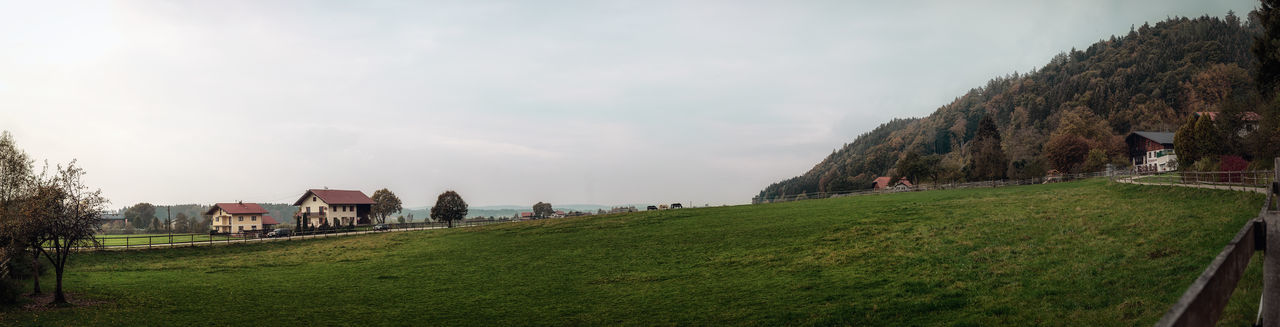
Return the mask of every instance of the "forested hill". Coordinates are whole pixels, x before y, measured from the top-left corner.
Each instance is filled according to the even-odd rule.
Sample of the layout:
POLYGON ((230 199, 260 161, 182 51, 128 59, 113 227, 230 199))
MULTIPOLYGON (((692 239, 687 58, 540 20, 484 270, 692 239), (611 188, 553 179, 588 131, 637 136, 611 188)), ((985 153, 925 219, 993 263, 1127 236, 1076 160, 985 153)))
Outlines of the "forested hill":
POLYGON ((1174 131, 1194 111, 1216 111, 1233 103, 1256 102, 1258 97, 1251 74, 1254 62, 1250 49, 1258 27, 1230 13, 1225 17, 1175 18, 1160 23, 1132 28, 1127 34, 1100 41, 1083 50, 1073 49, 1055 56, 1041 68, 1028 73, 996 78, 942 106, 926 118, 894 119, 842 146, 803 175, 769 185, 758 194, 763 198, 818 192, 841 192, 868 188, 875 177, 895 174, 894 166, 909 153, 919 154, 931 166, 939 168, 928 177, 935 180, 981 179, 973 174, 969 143, 976 137, 980 120, 989 116, 997 127, 1007 167, 1002 175, 1012 178, 1040 177, 1050 169, 1084 170, 1079 166, 1059 167, 1045 155, 1045 143, 1053 136, 1066 133, 1079 134, 1099 153, 1093 161, 1120 163, 1127 160, 1121 137, 1132 131, 1174 131))

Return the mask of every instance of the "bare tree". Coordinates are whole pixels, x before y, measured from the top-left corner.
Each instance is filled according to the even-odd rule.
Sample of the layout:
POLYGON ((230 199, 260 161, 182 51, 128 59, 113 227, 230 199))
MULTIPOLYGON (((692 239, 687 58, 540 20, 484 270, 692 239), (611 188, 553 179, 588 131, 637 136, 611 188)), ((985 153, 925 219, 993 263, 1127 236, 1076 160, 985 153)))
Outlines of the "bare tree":
POLYGON ((468 204, 454 191, 450 190, 439 195, 436 204, 431 208, 430 217, 435 220, 443 220, 447 222, 450 229, 454 220, 461 220, 468 214, 468 204))
POLYGON ((372 205, 371 212, 377 219, 379 224, 385 224, 388 216, 403 210, 401 200, 392 192, 385 188, 374 192, 372 199, 375 203, 372 205))
POLYGON ((43 227, 38 242, 43 245, 40 252, 54 265, 56 280, 53 304, 67 303, 63 286, 63 279, 67 261, 75 247, 88 245, 95 246, 101 245, 94 236, 98 230, 101 214, 108 202, 100 190, 91 190, 82 182, 82 177, 85 173, 83 169, 76 166, 74 160, 66 166, 59 165, 53 178, 41 178, 39 190, 50 192, 59 199, 53 212, 41 220, 43 227))

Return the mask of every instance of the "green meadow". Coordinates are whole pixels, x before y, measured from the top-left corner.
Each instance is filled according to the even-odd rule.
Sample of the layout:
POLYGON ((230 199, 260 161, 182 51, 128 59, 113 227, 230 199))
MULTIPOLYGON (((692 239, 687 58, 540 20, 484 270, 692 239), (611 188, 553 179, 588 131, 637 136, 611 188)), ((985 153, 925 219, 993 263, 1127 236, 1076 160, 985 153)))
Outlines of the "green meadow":
MULTIPOLYGON (((97 304, 47 310, 9 309, 0 313, 0 325, 474 325, 1103 325, 1150 325, 1160 318, 1245 222, 1258 213, 1263 196, 1253 193, 1117 184, 1097 179, 1067 183, 997 188, 889 194, 759 205, 673 210, 501 224, 480 227, 375 234, 323 239, 134 251, 103 251, 74 256, 66 281, 73 298, 91 300, 97 304)), ((1225 316, 1228 325, 1242 325, 1254 316, 1261 282, 1258 266, 1250 268, 1225 316)), ((51 289, 51 272, 43 282, 51 289)))

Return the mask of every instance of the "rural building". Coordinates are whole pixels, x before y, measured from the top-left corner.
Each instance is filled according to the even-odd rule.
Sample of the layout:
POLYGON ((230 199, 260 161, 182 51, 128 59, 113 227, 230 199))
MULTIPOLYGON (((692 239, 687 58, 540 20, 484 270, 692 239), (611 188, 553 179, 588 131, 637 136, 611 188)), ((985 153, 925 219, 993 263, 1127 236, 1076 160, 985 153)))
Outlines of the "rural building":
POLYGON ((374 201, 362 192, 357 190, 309 189, 292 205, 300 207, 294 217, 301 221, 306 220, 309 226, 316 226, 327 225, 334 226, 365 225, 371 223, 370 217, 371 207, 374 201))
MULTIPOLYGON (((1262 119, 1262 116, 1255 112, 1243 112, 1241 119, 1244 123, 1237 132, 1238 136, 1243 137, 1257 130, 1262 119)), ((1192 115, 1198 117, 1207 115, 1211 121, 1215 121, 1218 117, 1219 112, 1196 112, 1192 115)))
POLYGON ((1126 143, 1129 149, 1131 162, 1139 172, 1164 172, 1177 170, 1178 164, 1173 142, 1175 133, 1165 132, 1157 132, 1135 131, 1126 137, 1126 143))
POLYGON ((212 217, 212 230, 221 233, 242 233, 248 231, 258 231, 271 229, 279 223, 268 215, 268 211, 256 203, 248 203, 239 202, 235 203, 218 203, 211 207, 205 214, 212 217))
POLYGON ((899 179, 897 182, 890 184, 891 177, 883 176, 879 177, 873 182, 872 187, 875 190, 905 190, 909 189, 913 186, 911 182, 904 177, 899 179))

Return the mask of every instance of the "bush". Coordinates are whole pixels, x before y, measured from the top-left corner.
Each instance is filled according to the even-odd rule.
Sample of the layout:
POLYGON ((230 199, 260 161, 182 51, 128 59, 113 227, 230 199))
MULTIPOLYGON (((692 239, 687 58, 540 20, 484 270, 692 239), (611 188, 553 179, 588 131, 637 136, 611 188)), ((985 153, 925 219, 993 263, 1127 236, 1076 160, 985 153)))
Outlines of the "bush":
POLYGON ((12 305, 18 303, 18 301, 22 292, 23 285, 16 280, 12 279, 0 278, 0 307, 12 305))
POLYGON ((1195 171, 1219 171, 1219 163, 1217 158, 1211 157, 1205 157, 1195 162, 1190 168, 1190 170, 1195 171))
MULTIPOLYGON (((10 278, 17 279, 27 279, 32 278, 35 273, 34 268, 31 261, 32 257, 29 252, 20 252, 17 256, 10 261, 10 278)), ((44 275, 51 265, 46 258, 41 257, 40 259, 39 274, 44 275)))

